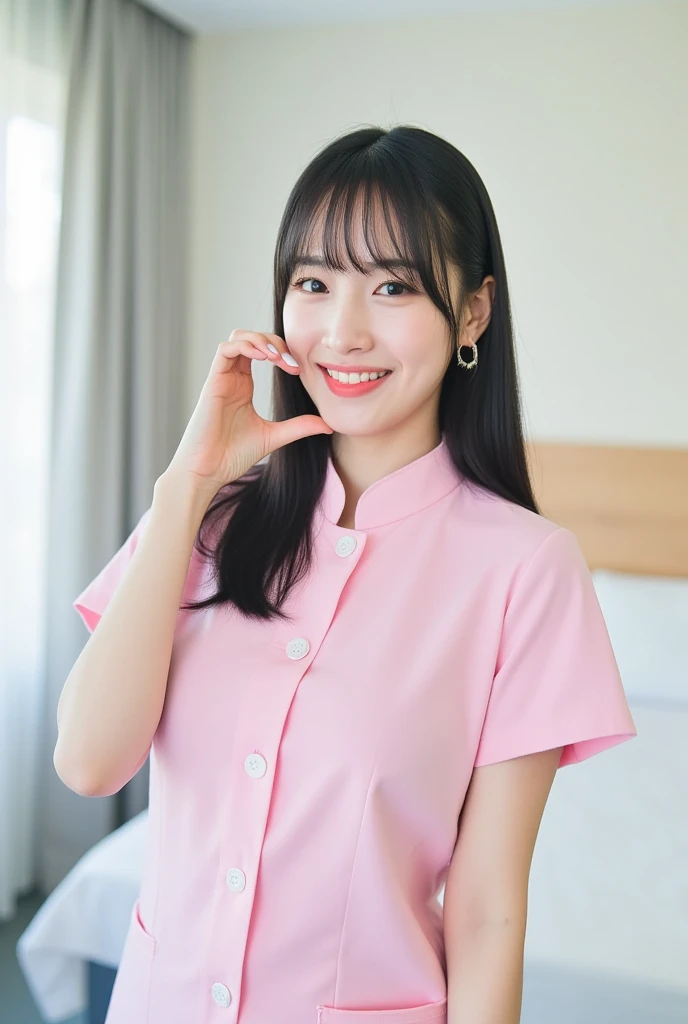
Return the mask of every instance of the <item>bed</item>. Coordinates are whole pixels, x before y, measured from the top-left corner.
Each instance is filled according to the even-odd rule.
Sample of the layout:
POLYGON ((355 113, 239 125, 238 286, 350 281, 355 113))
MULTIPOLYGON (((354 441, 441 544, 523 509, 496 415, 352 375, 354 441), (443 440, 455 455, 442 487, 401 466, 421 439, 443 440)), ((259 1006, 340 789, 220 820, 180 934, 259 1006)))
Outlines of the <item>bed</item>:
MULTIPOLYGON (((637 738, 557 774, 543 819, 531 871, 522 1024, 675 1024, 688 1023, 688 757, 688 451, 537 443, 527 448, 536 492, 544 515, 575 531, 592 572, 638 732, 637 738)), ((18 960, 44 1020, 55 1023, 84 1012, 89 1024, 102 1024, 138 890, 144 858, 147 818, 146 810, 91 848, 46 900, 17 943, 18 960)))

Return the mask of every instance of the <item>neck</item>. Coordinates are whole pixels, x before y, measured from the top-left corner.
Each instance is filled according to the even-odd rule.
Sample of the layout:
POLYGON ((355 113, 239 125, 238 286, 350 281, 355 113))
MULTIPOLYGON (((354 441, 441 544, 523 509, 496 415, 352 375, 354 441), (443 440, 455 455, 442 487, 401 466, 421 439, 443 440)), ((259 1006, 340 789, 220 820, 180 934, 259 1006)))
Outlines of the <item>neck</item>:
POLYGON ((338 525, 353 529, 356 505, 365 490, 378 480, 388 475, 428 453, 440 444, 441 434, 438 425, 435 430, 426 436, 410 435, 405 436, 398 432, 393 435, 367 435, 363 436, 332 434, 332 457, 335 468, 342 482, 346 497, 344 507, 338 525))

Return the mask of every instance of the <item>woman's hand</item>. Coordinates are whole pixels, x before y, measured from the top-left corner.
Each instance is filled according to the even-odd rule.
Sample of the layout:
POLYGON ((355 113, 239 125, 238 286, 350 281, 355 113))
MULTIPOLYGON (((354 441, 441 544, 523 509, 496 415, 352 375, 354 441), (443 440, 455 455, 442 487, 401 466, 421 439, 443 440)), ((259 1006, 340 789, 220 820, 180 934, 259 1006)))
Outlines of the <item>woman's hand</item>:
POLYGON ((210 499, 221 487, 242 476, 255 464, 275 449, 307 436, 334 432, 320 416, 304 415, 277 422, 262 419, 253 406, 254 386, 251 367, 252 359, 271 360, 285 373, 298 374, 300 368, 289 363, 290 356, 285 341, 277 335, 235 329, 227 340, 218 346, 200 397, 175 454, 164 476, 181 477, 202 489, 210 499), (269 344, 278 351, 271 351, 269 344))

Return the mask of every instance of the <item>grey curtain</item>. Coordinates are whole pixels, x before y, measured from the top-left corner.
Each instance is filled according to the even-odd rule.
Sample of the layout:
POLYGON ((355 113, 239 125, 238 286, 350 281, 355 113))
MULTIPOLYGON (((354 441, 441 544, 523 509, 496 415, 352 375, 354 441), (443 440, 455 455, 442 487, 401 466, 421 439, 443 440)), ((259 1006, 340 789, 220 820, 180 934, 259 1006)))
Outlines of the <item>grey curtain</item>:
POLYGON ((54 771, 52 757, 57 736, 56 711, 59 693, 88 635, 70 603, 118 549, 151 501, 154 482, 170 461, 185 427, 183 381, 186 356, 186 233, 189 126, 189 64, 191 37, 133 0, 71 0, 69 34, 69 83, 65 129, 63 189, 55 318, 51 470, 47 537, 46 682, 41 799, 37 841, 40 852, 39 885, 48 894, 89 847, 148 805, 148 763, 116 797, 82 798, 65 787, 54 771))

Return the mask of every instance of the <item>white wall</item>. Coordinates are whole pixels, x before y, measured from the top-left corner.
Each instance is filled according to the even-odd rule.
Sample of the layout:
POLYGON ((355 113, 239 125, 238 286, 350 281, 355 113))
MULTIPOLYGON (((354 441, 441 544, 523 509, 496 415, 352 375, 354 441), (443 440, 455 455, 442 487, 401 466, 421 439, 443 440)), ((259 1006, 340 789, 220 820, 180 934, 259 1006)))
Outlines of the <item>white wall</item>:
MULTIPOLYGON (((272 331, 272 257, 276 232, 286 198, 299 172, 320 147, 342 132, 367 124, 412 123, 446 137, 475 164, 492 198, 504 246, 512 300, 528 431, 538 440, 679 446, 688 445, 688 338, 685 297, 688 277, 688 8, 680 3, 648 3, 629 8, 594 7, 522 13, 481 13, 344 25, 252 30, 197 38, 194 51, 194 133, 192 163, 191 306, 189 329, 189 415, 194 406, 217 345, 234 327, 272 331)), ((268 416, 269 368, 255 363, 258 411, 268 416)))

